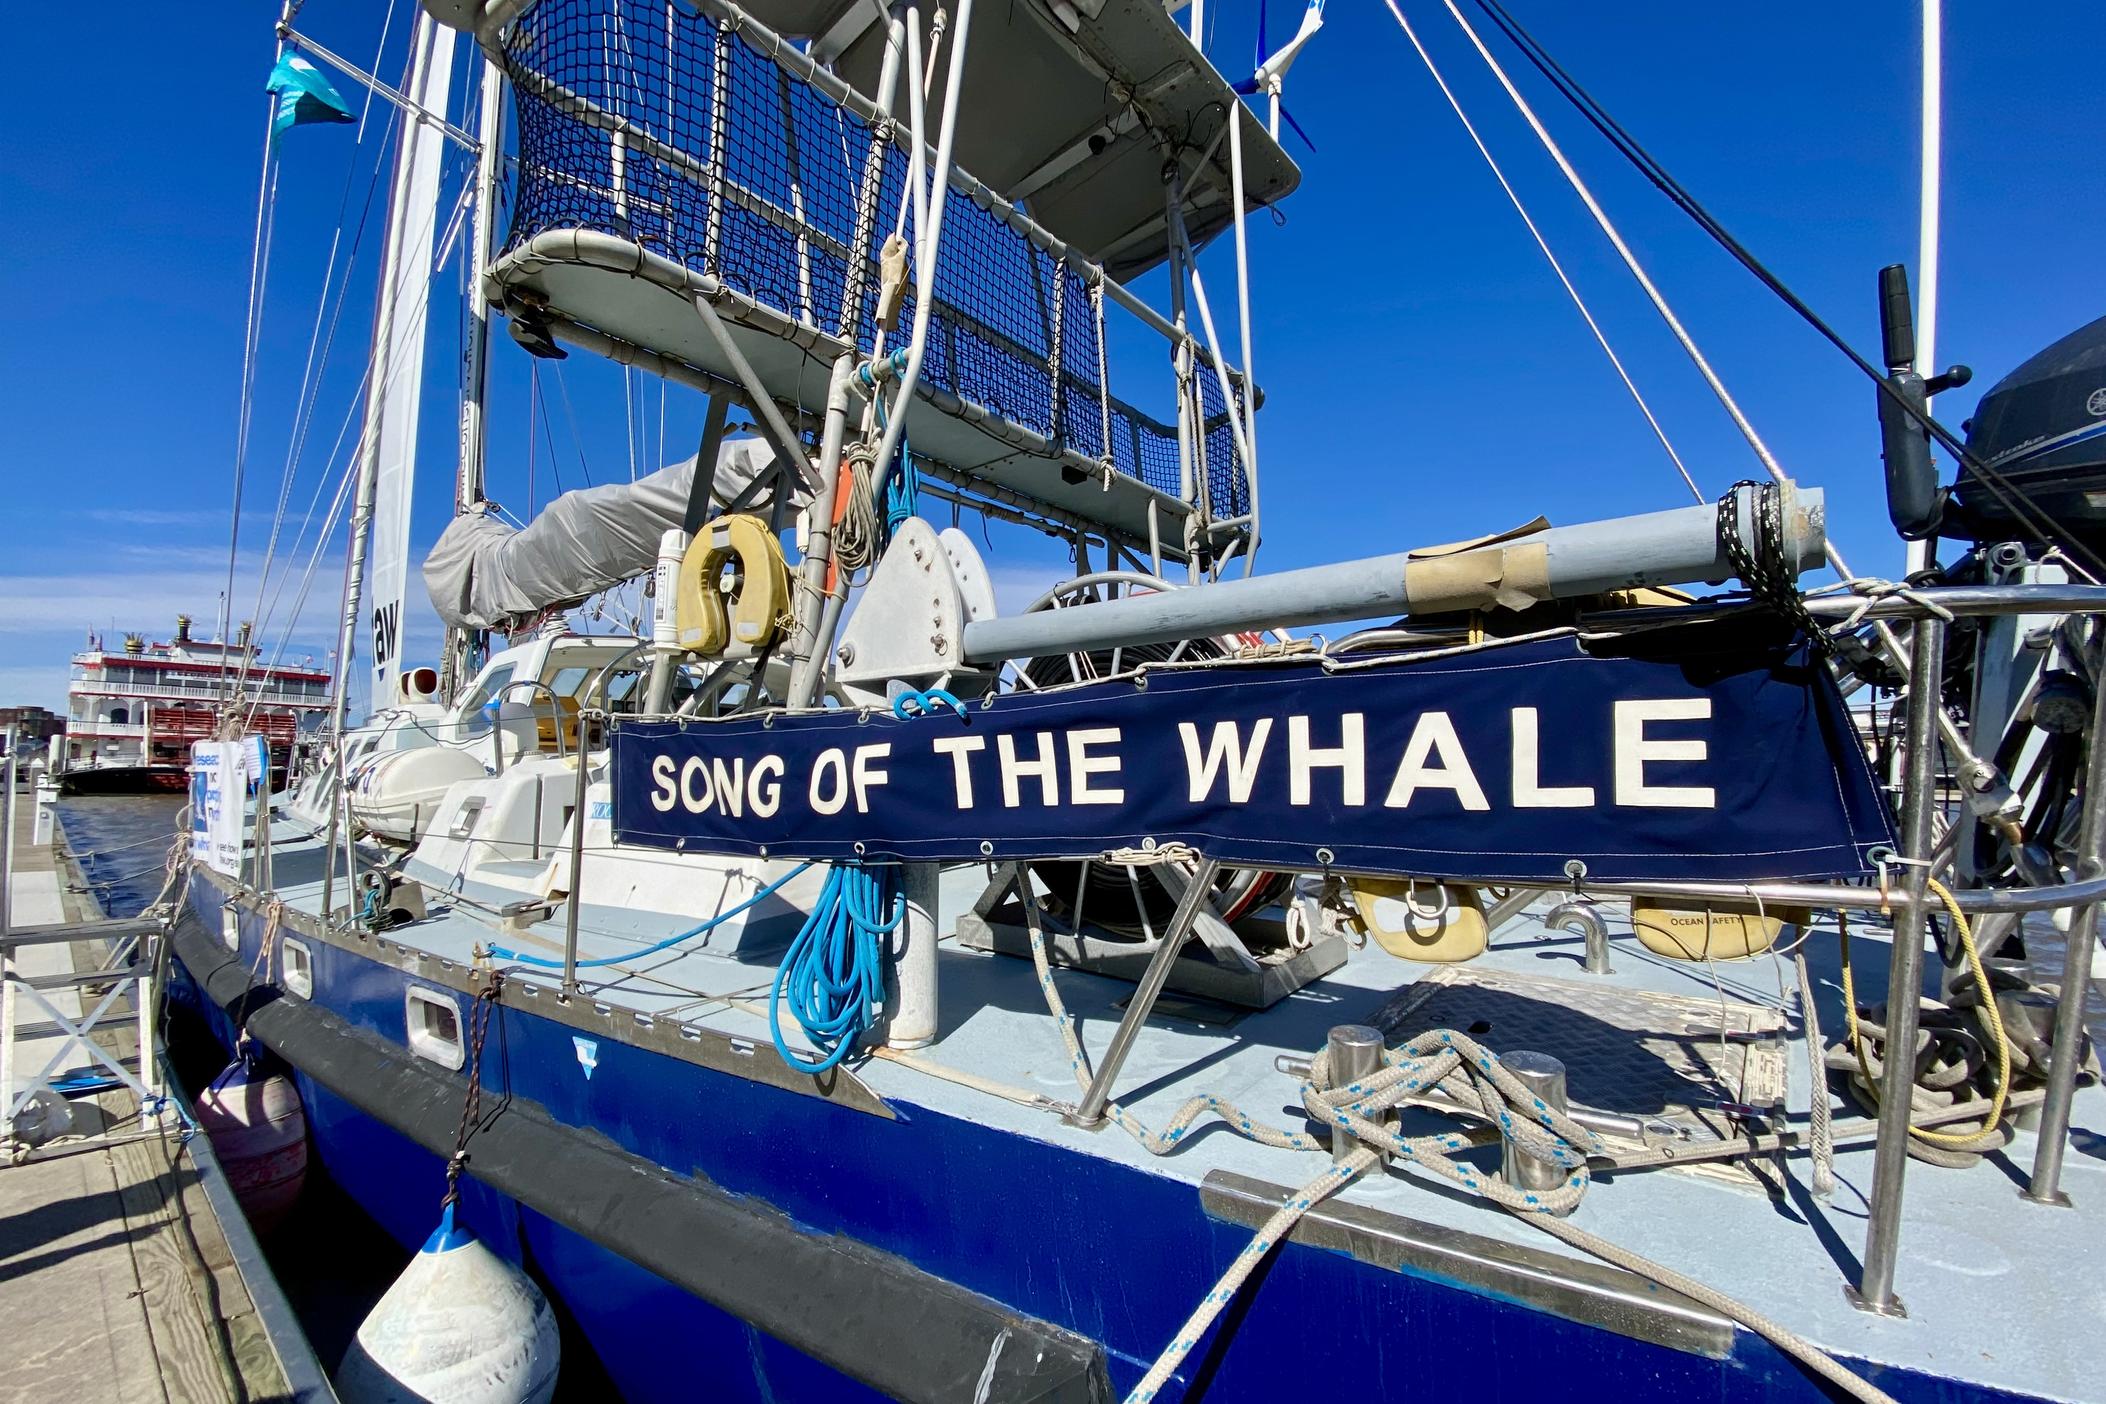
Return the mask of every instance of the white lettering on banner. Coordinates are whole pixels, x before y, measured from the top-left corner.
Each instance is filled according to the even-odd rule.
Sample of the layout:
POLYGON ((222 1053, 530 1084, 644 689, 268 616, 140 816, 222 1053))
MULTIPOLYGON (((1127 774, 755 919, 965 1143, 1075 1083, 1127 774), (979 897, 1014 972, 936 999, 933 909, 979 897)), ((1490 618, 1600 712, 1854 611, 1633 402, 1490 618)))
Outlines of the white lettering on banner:
POLYGON ((785 771, 785 763, 779 755, 769 754, 757 760, 750 770, 748 780, 749 790, 748 801, 755 816, 762 818, 772 818, 779 809, 781 794, 780 779, 785 771))
POLYGON ((1418 788, 1446 789, 1455 793, 1466 811, 1485 811, 1491 807, 1467 760, 1450 715, 1444 711, 1431 711, 1420 714, 1383 804, 1389 808, 1406 808, 1418 788), (1428 759, 1437 759, 1439 764, 1428 766, 1428 759))
POLYGON ((1249 802, 1260 761, 1274 720, 1269 717, 1259 719, 1252 728, 1248 751, 1243 748, 1237 723, 1225 720, 1215 724, 1202 761, 1197 726, 1189 721, 1178 723, 1187 766, 1189 799, 1195 803, 1205 800, 1213 788, 1216 773, 1226 769, 1229 802, 1240 804, 1249 802))
POLYGON ((707 764, 702 757, 691 757, 681 766, 680 779, 680 790, 681 802, 690 812, 701 813, 707 809, 713 800, 713 792, 710 788, 707 764), (690 785, 691 779, 699 779, 703 784, 699 796, 690 785))
POLYGON ((1091 776, 1099 774, 1118 774, 1123 763, 1118 756, 1090 756, 1087 750, 1092 746, 1119 744, 1122 731, 1114 726, 1070 731, 1066 737, 1071 779, 1071 803, 1078 805, 1123 804, 1126 797, 1125 788, 1100 788, 1092 783, 1091 776))
POLYGON ((721 756, 712 760, 712 786, 716 801, 723 813, 731 817, 742 817, 746 764, 744 757, 735 757, 728 762, 721 756))
POLYGON ((870 788, 888 783, 888 772, 874 768, 875 761, 889 757, 892 748, 890 743, 879 743, 856 747, 852 764, 852 776, 857 813, 869 813, 868 792, 870 788))
POLYGON ((1515 808, 1589 808, 1596 804, 1595 790, 1590 786, 1546 787, 1540 784, 1540 738, 1538 709, 1531 707, 1512 708, 1512 801, 1515 808))
POLYGON ((974 804, 972 780, 967 756, 985 748, 985 736, 965 735, 938 738, 932 742, 932 749, 940 754, 948 754, 952 761, 956 804, 959 809, 970 809, 974 804))
POLYGON ((820 754, 814 764, 810 779, 808 794, 809 803, 814 812, 823 815, 836 815, 846 806, 848 795, 847 763, 841 748, 828 748, 820 754), (832 771, 831 792, 823 796, 821 792, 822 780, 832 771))
POLYGON ((1026 776, 1037 777, 1041 788, 1041 804, 1050 808, 1059 804, 1056 761, 1050 732, 1040 731, 1035 734, 1037 757, 1035 761, 1019 761, 1016 752, 1016 741, 1014 735, 1004 734, 997 737, 1004 802, 1004 807, 1013 809, 1021 806, 1020 781, 1026 776))
POLYGON ((1341 745, 1325 748, 1311 746, 1309 717, 1297 714, 1288 718, 1290 785, 1290 805, 1303 806, 1311 804, 1311 777, 1314 770, 1322 768, 1338 769, 1341 773, 1342 803, 1350 808, 1365 804, 1363 713, 1351 712, 1340 715, 1341 745))
MULTIPOLYGON (((956 809, 970 812, 977 799, 975 758, 993 753, 1004 808, 1113 807, 1133 804, 1136 792, 1124 782, 1127 726, 1097 725, 996 734, 903 733, 893 741, 821 749, 807 761, 804 752, 748 752, 731 745, 697 755, 655 754, 644 769, 650 809, 660 814, 716 814, 727 820, 775 818, 801 779, 812 814, 823 817, 872 814, 874 792, 891 784, 891 760, 924 768, 948 759, 956 809)), ((1390 811, 1408 809, 1428 791, 1448 791, 1463 812, 1486 812, 1493 807, 1472 758, 1449 710, 1431 710, 1385 720, 1371 757, 1364 712, 1286 716, 1284 752, 1268 752, 1276 718, 1176 722, 1190 804, 1312 806, 1323 784, 1326 804, 1350 811, 1371 806, 1368 772, 1395 764, 1379 805, 1390 811), (1411 724, 1399 754, 1389 746, 1411 724)), ((1686 726, 1712 719, 1712 699, 1700 697, 1617 700, 1606 720, 1601 702, 1555 714, 1546 763, 1542 707, 1508 708, 1510 772, 1489 777, 1514 811, 1590 809, 1604 803, 1598 785, 1545 783, 1600 768, 1595 755, 1606 741, 1616 806, 1662 809, 1716 809, 1718 792, 1710 785, 1668 784, 1654 766, 1708 762, 1711 742, 1686 726), (1663 734, 1671 722, 1682 735, 1663 734)), ((1167 749, 1167 734, 1138 732, 1134 744, 1167 749)), ((1173 794, 1142 798, 1175 802, 1173 794)))
POLYGON ((1668 786, 1647 784, 1644 767, 1648 761, 1703 761, 1709 756, 1707 742, 1700 738, 1676 739, 1648 739, 1645 728, 1648 721, 1678 721, 1709 720, 1712 711, 1710 698, 1618 700, 1614 705, 1614 767, 1616 804, 1625 806, 1661 808, 1714 808, 1716 803, 1714 788, 1706 786, 1668 786))

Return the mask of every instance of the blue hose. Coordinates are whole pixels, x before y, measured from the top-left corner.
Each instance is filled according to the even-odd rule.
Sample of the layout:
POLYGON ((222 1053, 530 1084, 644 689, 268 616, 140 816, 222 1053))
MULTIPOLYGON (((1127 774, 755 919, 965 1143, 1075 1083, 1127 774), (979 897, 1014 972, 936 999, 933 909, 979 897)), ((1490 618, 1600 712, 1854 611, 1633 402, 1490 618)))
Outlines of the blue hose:
POLYGON ((904 898, 894 868, 845 864, 832 867, 816 905, 779 966, 770 996, 770 1027, 776 1049, 788 1067, 815 1076, 837 1066, 874 1021, 883 1004, 885 937, 899 926, 904 914, 904 898), (784 1002, 822 1057, 812 1063, 792 1051, 782 1036, 780 1014, 784 1002))
MULTIPOLYGON (((576 961, 576 968, 591 968, 640 959, 709 932, 722 923, 750 909, 809 868, 812 864, 807 860, 738 905, 680 933, 645 948, 616 955, 576 961)), ((493 945, 488 951, 496 959, 547 968, 563 968, 564 960, 540 957, 493 945)))

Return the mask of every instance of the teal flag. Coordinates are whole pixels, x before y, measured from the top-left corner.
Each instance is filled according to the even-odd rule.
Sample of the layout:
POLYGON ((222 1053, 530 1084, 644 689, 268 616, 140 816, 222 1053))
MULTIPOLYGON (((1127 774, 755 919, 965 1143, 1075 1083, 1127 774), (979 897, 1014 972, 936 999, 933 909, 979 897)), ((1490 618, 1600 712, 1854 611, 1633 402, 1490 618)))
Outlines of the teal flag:
POLYGON ((273 138, 294 126, 316 122, 352 122, 356 119, 336 89, 314 65, 299 55, 288 51, 280 57, 269 78, 266 90, 276 98, 276 108, 272 121, 273 138))

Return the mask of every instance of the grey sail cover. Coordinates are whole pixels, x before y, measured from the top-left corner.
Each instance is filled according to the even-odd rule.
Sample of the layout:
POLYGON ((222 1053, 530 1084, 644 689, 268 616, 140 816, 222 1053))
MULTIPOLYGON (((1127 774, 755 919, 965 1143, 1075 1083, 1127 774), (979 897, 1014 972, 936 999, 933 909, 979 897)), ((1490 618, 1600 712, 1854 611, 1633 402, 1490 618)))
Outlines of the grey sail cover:
MULTIPOLYGON (((581 489, 562 494, 524 528, 516 530, 486 511, 456 517, 433 546, 422 569, 433 608, 448 627, 485 629, 511 627, 555 608, 568 606, 653 568, 663 532, 682 526, 696 466, 693 457, 632 482, 581 489)), ((724 506, 775 463, 775 452, 761 438, 726 439, 719 452, 711 492, 713 505, 724 506)), ((765 511, 772 498, 765 490, 756 497, 753 509, 765 511)), ((793 505, 803 504, 802 491, 793 494, 793 505)))

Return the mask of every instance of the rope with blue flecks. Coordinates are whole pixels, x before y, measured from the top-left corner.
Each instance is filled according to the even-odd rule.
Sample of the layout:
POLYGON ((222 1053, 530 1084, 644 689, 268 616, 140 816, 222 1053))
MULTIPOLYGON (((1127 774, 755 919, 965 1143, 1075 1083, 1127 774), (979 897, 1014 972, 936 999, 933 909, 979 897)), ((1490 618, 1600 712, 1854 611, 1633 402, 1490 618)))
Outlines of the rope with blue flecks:
MULTIPOLYGON (((1259 1264, 1311 1208, 1377 1164, 1376 1150, 1384 1151, 1462 1189, 1531 1219, 1575 1208, 1589 1183, 1585 1155, 1574 1146, 1600 1149, 1594 1133, 1546 1103, 1502 1065, 1497 1055, 1466 1035, 1452 1030, 1431 1030, 1384 1054, 1384 1066, 1372 1076, 1330 1089, 1329 1050, 1317 1054, 1302 1085, 1302 1102, 1311 1118, 1357 1138, 1361 1147, 1301 1187, 1263 1224, 1126 1399, 1128 1404, 1151 1402, 1259 1264), (1431 1095, 1437 1088, 1465 1115, 1480 1115, 1531 1154, 1547 1159, 1568 1170, 1563 1186, 1532 1192, 1484 1175, 1454 1156, 1472 1144, 1462 1132, 1403 1138, 1381 1124, 1382 1117, 1404 1102, 1431 1095)), ((1195 1105, 1189 1102, 1178 1117, 1189 1121, 1195 1105)))
MULTIPOLYGON (((1564 1221, 1559 1215, 1576 1207, 1591 1181, 1582 1148, 1600 1149, 1595 1133, 1552 1108, 1505 1068, 1491 1050, 1454 1030, 1432 1030, 1385 1054, 1383 1068, 1371 1077, 1330 1089, 1328 1049, 1317 1054, 1302 1085, 1302 1103, 1312 1119, 1354 1135, 1361 1146, 1292 1193, 1238 1254, 1127 1397, 1126 1404, 1150 1404, 1255 1270, 1310 1209, 1375 1166, 1382 1151, 1514 1213, 1524 1221, 1578 1249, 1705 1305, 1766 1340, 1839 1390, 1868 1404, 1896 1404, 1889 1395, 1844 1368, 1815 1345, 1725 1294, 1564 1221), (1525 1150, 1568 1170, 1565 1185, 1531 1192, 1485 1176, 1454 1156, 1473 1143, 1460 1131, 1404 1139, 1381 1123, 1387 1113, 1408 1100, 1428 1099, 1438 1090, 1459 1113, 1491 1121, 1525 1150)), ((1234 1132, 1265 1145, 1301 1150, 1328 1149, 1316 1138, 1258 1123, 1225 1098, 1205 1094, 1185 1102, 1157 1134, 1113 1102, 1105 1114, 1153 1155, 1170 1154, 1200 1117, 1213 1113, 1234 1132)), ((1028 878, 1018 881, 1035 970, 1079 1084, 1086 1092, 1092 1075, 1072 1017, 1054 984, 1047 946, 1028 878)))
POLYGON ((1575 1248, 1703 1304, 1766 1340, 1845 1394, 1870 1404, 1895 1404, 1895 1400, 1792 1331, 1722 1292, 1567 1222, 1557 1215, 1577 1205, 1589 1183, 1585 1161, 1574 1145, 1599 1145, 1591 1132, 1550 1108, 1501 1066, 1497 1056, 1459 1032, 1435 1030, 1385 1054, 1384 1070, 1362 1081, 1326 1091, 1328 1052, 1318 1053, 1303 1084, 1303 1103, 1311 1116, 1359 1137, 1360 1147, 1302 1186, 1265 1222, 1178 1331, 1143 1379, 1126 1396, 1127 1404, 1150 1404, 1254 1271, 1311 1208, 1377 1164, 1377 1151, 1386 1152, 1490 1201, 1575 1248), (1485 1177, 1449 1154, 1468 1145, 1466 1137, 1454 1133, 1405 1139, 1371 1118, 1437 1085, 1468 1114, 1481 1113, 1533 1153, 1553 1160, 1570 1170, 1564 1186, 1534 1194, 1485 1177))

